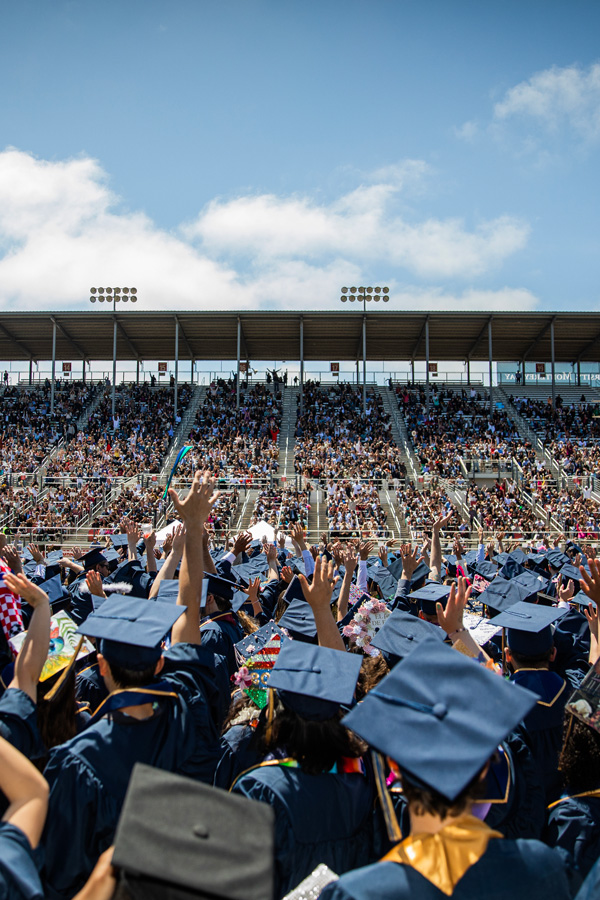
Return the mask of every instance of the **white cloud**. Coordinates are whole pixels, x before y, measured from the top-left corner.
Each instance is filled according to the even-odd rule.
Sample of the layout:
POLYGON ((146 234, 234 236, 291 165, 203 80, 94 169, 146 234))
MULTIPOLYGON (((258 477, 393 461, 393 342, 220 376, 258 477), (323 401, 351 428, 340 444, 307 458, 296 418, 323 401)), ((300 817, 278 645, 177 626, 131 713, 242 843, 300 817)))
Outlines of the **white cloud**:
POLYGON ((0 153, 0 308, 90 308, 87 299, 89 286, 137 286, 140 298, 138 309, 163 308, 197 309, 282 308, 337 308, 341 284, 372 283, 375 271, 396 293, 394 308, 479 308, 527 307, 537 301, 527 292, 502 288, 496 292, 463 290, 453 294, 437 289, 403 288, 407 276, 432 282, 452 278, 465 283, 496 269, 527 242, 528 226, 509 216, 502 216, 469 229, 462 220, 430 218, 414 223, 398 212, 404 192, 428 175, 427 165, 411 159, 374 173, 354 190, 326 204, 308 197, 248 196, 210 202, 195 220, 173 233, 160 228, 144 214, 122 210, 100 165, 89 157, 49 163, 12 148, 0 153))
POLYGON ((556 66, 534 74, 531 78, 512 87, 494 107, 494 120, 501 123, 516 119, 525 123, 533 121, 548 133, 558 135, 563 134, 588 143, 600 140, 600 63, 596 63, 585 69, 575 65, 561 68, 556 66))
POLYGON ((462 126, 454 128, 454 133, 456 137, 467 142, 472 142, 477 136, 479 132, 479 127, 475 121, 466 121, 462 126))

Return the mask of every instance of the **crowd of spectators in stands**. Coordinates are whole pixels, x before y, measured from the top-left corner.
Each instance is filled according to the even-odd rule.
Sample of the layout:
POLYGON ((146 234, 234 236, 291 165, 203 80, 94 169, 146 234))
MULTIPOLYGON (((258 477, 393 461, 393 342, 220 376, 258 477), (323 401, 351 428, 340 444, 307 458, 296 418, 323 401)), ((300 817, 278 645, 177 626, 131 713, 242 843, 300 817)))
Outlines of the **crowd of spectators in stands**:
POLYGON ((51 411, 51 384, 47 379, 44 385, 32 388, 6 387, 2 394, 2 407, 0 415, 0 463, 3 474, 15 472, 31 473, 39 466, 54 446, 63 438, 66 442, 75 436, 77 421, 93 397, 95 388, 81 382, 56 381, 54 396, 54 412, 51 411))
POLYGON ((275 486, 260 490, 256 499, 251 520, 251 526, 261 521, 265 521, 275 529, 287 529, 293 525, 300 524, 305 530, 308 526, 309 496, 309 490, 297 490, 293 487, 279 487, 275 486))
POLYGON ((560 463, 566 475, 581 475, 598 471, 600 463, 600 404, 586 402, 583 393, 579 402, 565 405, 561 396, 557 395, 553 407, 551 397, 546 401, 522 397, 510 398, 520 414, 537 434, 551 454, 560 463))
POLYGON ((336 538, 361 537, 365 539, 371 537, 387 537, 387 514, 381 505, 376 485, 358 481, 344 480, 335 482, 331 481, 327 486, 327 517, 331 536, 336 538))
POLYGON ((205 400, 198 411, 188 439, 193 448, 183 460, 180 472, 191 472, 199 468, 206 469, 222 483, 241 484, 271 478, 277 474, 279 453, 277 443, 281 422, 281 394, 276 387, 259 383, 247 388, 241 388, 240 407, 236 409, 236 379, 217 379, 207 388, 205 400))

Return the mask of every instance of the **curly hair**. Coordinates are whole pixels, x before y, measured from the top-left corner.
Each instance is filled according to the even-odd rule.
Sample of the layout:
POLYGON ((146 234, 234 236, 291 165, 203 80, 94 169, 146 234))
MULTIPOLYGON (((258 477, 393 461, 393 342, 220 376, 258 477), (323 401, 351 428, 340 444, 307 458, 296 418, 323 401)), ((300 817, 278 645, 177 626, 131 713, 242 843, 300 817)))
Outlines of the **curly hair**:
POLYGON ((566 786, 574 793, 579 793, 598 788, 600 784, 600 734, 589 726, 572 716, 566 716, 565 721, 563 743, 558 766, 566 786))

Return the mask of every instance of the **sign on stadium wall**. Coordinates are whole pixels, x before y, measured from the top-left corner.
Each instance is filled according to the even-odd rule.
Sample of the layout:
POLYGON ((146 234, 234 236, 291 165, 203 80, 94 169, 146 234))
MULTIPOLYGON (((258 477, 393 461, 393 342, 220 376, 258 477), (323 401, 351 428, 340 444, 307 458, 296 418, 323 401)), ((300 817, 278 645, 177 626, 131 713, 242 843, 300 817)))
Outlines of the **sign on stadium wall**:
POLYGON ((159 374, 166 374, 167 370, 167 362, 159 362, 158 365, 158 370, 159 374))
POLYGON ((330 364, 330 368, 331 374, 335 376, 339 376, 340 369, 340 365, 339 362, 331 362, 330 364))

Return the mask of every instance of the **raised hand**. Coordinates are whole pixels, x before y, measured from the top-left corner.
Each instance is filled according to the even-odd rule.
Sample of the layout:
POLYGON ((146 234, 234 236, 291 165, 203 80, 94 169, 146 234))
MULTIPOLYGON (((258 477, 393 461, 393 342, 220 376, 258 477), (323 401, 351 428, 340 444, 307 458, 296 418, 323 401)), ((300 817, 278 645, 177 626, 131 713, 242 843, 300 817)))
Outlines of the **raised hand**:
POLYGON ((34 608, 45 602, 49 602, 48 595, 37 585, 33 583, 23 574, 4 573, 3 578, 7 586, 11 592, 23 598, 30 606, 34 608))
POLYGON ((587 570, 582 566, 578 567, 581 574, 580 586, 589 599, 595 603, 597 607, 600 603, 600 561, 589 557, 588 564, 591 574, 588 574, 587 570))
POLYGON ((234 541, 233 547, 231 552, 237 556, 248 551, 253 539, 250 532, 242 532, 237 535, 234 541))
POLYGON ((411 544, 406 544, 401 546, 400 550, 403 562, 402 578, 411 579, 419 564, 424 561, 424 557, 418 555, 418 548, 417 546, 413 552, 411 544))
POLYGON ((43 564, 45 559, 43 554, 38 546, 32 543, 26 546, 32 557, 37 564, 43 564))
POLYGON ((214 490, 215 482, 206 471, 203 475, 196 471, 190 490, 183 500, 174 488, 170 488, 168 493, 178 515, 186 525, 186 529, 198 524, 203 525, 210 513, 220 494, 219 491, 214 490))
POLYGON ((85 577, 88 588, 91 594, 99 597, 106 598, 106 595, 103 589, 103 585, 102 578, 98 572, 92 570, 87 572, 85 577))
POLYGON ((325 557, 318 557, 315 563, 315 568, 312 581, 310 584, 305 576, 300 574, 298 577, 300 581, 304 597, 314 611, 317 609, 322 610, 326 608, 329 609, 334 586, 338 579, 334 575, 334 565, 332 560, 327 561, 325 557))
POLYGON ((447 634, 450 635, 461 632, 463 628, 463 613, 471 594, 471 587, 467 585, 467 579, 460 577, 457 580, 457 586, 452 584, 445 610, 441 603, 436 603, 436 608, 438 623, 447 634))

